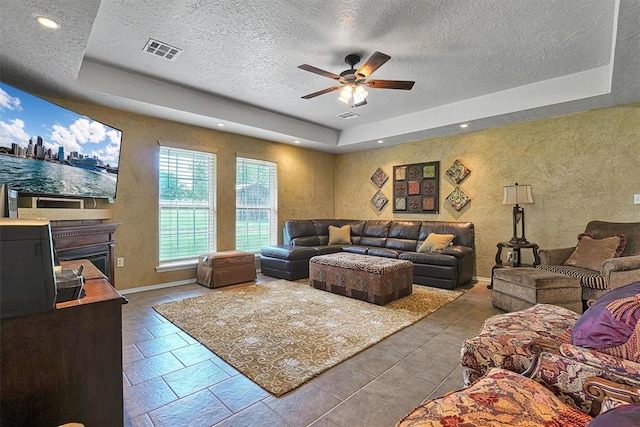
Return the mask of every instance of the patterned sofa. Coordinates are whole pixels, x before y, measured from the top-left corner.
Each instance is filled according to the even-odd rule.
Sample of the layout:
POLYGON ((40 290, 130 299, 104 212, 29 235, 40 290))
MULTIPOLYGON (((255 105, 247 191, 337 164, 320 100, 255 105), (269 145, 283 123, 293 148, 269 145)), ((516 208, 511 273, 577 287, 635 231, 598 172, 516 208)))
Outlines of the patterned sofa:
POLYGON ((442 397, 424 401, 397 423, 395 427, 488 426, 530 427, 535 426, 581 427, 588 426, 631 426, 640 423, 639 388, 604 379, 598 376, 604 371, 595 371, 590 367, 578 361, 562 358, 550 353, 541 353, 530 370, 521 375, 501 368, 493 368, 479 380, 464 389, 449 393, 442 397), (576 390, 580 390, 580 397, 576 400, 565 398, 576 390), (565 372, 572 372, 570 379, 562 377, 565 372))
POLYGON ((580 278, 582 289, 582 297, 583 301, 595 299, 612 289, 640 280, 640 222, 630 223, 625 223, 598 221, 590 221, 581 235, 587 235, 595 239, 602 239, 617 235, 623 235, 625 242, 624 250, 619 257, 604 257, 595 262, 593 268, 585 268, 573 265, 565 265, 570 256, 574 253, 576 247, 553 249, 541 249, 539 253, 541 262, 537 267, 539 269, 580 278))
POLYGON ((320 219, 290 220, 285 222, 283 232, 283 245, 268 246, 261 249, 261 270, 263 274, 289 280, 295 280, 309 276, 309 259, 314 256, 344 251, 353 253, 406 260, 413 262, 413 283, 448 289, 454 289, 472 280, 475 266, 475 244, 474 225, 469 222, 362 220, 320 219), (454 236, 452 244, 441 251, 430 253, 417 252, 419 248, 431 233, 442 234, 450 234, 454 236), (349 225, 350 231, 350 243, 329 245, 329 227, 341 227, 349 225))
MULTIPOLYGON (((538 304, 526 310, 496 315, 487 319, 477 335, 464 341, 461 351, 461 363, 464 370, 463 377, 465 385, 469 385, 481 377, 492 368, 496 367, 519 373, 530 369, 535 355, 543 351, 556 354, 556 364, 554 368, 539 374, 554 376, 546 379, 551 389, 559 382, 575 382, 577 372, 571 368, 573 362, 579 361, 585 370, 581 376, 595 375, 640 388, 640 281, 616 289, 602 296, 582 315, 561 307, 545 304, 538 304)), ((569 387, 569 399, 574 401, 577 406, 590 403, 579 389, 569 387)))

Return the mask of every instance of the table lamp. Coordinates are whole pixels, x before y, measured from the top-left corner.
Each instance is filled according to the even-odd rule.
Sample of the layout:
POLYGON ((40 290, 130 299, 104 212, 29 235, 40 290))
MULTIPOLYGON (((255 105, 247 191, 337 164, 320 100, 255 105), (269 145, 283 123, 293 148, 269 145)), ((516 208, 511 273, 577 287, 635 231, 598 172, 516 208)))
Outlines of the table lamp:
POLYGON ((525 244, 529 243, 525 236, 525 220, 524 209, 518 205, 523 204, 530 204, 534 203, 531 190, 532 189, 531 185, 519 185, 516 182, 515 185, 505 186, 503 188, 503 200, 502 204, 507 204, 514 205, 513 210, 513 236, 509 242, 513 244, 525 244), (521 237, 518 237, 517 228, 519 222, 521 222, 521 237))

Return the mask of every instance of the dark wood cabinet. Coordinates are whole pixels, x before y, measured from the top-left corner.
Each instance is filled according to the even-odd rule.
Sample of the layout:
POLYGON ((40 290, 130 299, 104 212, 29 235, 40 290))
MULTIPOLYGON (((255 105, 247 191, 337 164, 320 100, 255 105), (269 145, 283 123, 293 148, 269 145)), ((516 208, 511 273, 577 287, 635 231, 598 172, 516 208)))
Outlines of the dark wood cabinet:
POLYGON ((55 426, 70 422, 78 422, 88 426, 123 426, 122 355, 122 305, 126 300, 107 281, 99 270, 86 260, 62 263, 65 268, 75 268, 81 264, 85 265, 84 274, 86 281, 84 298, 57 304, 54 310, 39 314, 3 319, 0 325, 0 397, 0 425, 5 426, 55 426))

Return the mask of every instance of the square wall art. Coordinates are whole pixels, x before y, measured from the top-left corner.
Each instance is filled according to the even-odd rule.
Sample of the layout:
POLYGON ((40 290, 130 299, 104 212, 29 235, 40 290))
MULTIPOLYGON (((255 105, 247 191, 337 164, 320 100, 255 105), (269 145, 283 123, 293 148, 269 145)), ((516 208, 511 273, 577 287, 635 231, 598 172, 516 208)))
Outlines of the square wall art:
POLYGON ((377 188, 381 188, 383 185, 388 179, 388 175, 379 167, 370 178, 372 182, 376 185, 377 188))
POLYGON ((381 211, 389 200, 387 198, 379 189, 370 200, 376 209, 376 210, 381 211))
POLYGON ((470 202, 471 199, 457 186, 447 197, 446 199, 455 210, 459 211, 470 202))
POLYGON ((447 169, 446 174, 449 178, 457 184, 461 183, 469 174, 471 172, 460 160, 456 159, 452 165, 447 169))
POLYGON ((393 166, 393 212, 412 213, 439 213, 439 162, 427 162, 421 163, 393 166))

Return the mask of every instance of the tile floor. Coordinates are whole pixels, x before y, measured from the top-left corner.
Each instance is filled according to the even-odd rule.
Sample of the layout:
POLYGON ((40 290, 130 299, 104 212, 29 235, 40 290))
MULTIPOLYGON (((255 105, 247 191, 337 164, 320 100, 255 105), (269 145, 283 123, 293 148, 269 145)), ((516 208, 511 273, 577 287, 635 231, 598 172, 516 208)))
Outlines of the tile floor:
MULTIPOLYGON (((462 386, 462 372, 459 363, 462 339, 474 335, 486 318, 501 311, 492 306, 486 281, 471 285, 465 294, 436 312, 314 378, 306 384, 279 398, 270 395, 152 309, 153 305, 216 291, 194 284, 126 295, 130 303, 123 307, 123 373, 125 426, 224 426, 323 427, 392 426, 404 415, 428 396, 436 397, 462 386)), ((276 280, 259 274, 258 283, 276 280)))

